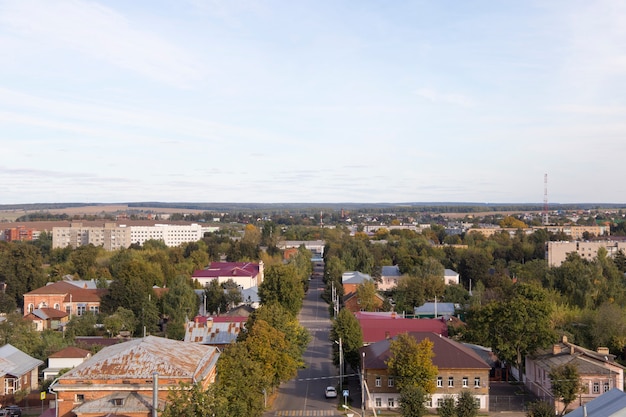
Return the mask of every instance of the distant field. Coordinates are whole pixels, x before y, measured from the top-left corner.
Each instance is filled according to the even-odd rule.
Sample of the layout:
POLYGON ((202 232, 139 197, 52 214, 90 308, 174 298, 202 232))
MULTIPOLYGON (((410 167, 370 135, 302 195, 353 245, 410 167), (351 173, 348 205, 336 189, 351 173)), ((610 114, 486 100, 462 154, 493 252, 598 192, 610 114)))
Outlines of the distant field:
POLYGON ((95 215, 103 213, 110 213, 130 211, 133 212, 148 212, 165 214, 178 213, 200 213, 204 210, 185 209, 179 208, 166 208, 160 207, 156 208, 146 207, 132 207, 129 209, 128 205, 119 204, 119 205, 112 204, 110 205, 100 205, 62 208, 57 209, 35 210, 25 210, 21 209, 9 210, 0 210, 0 221, 13 222, 18 218, 31 213, 42 211, 53 214, 67 214, 68 216, 95 215))

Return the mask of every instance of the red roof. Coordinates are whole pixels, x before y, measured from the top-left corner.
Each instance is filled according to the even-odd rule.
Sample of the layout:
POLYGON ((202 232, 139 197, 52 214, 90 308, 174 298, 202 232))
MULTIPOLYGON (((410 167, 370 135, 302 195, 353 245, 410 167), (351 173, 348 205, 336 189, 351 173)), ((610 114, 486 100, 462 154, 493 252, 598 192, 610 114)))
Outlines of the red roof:
POLYGON ((395 337, 398 334, 410 332, 430 332, 447 337, 447 325, 445 321, 441 319, 418 319, 396 318, 371 318, 357 317, 362 330, 364 344, 369 344, 395 337))
POLYGON ((241 262, 212 262, 207 269, 199 270, 194 271, 192 278, 214 278, 231 276, 238 277, 256 277, 259 273, 259 263, 241 262))
POLYGON ((49 356, 49 358, 85 358, 91 355, 91 352, 87 350, 81 349, 77 347, 69 346, 49 356))

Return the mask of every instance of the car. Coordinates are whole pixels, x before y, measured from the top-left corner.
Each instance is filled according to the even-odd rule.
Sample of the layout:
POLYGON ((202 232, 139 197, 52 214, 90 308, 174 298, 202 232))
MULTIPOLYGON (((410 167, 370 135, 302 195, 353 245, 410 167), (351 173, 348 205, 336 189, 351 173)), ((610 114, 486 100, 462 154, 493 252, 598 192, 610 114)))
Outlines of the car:
POLYGON ((9 405, 0 410, 0 416, 21 417, 22 415, 22 411, 20 407, 16 405, 9 405))
POLYGON ((328 398, 337 398, 337 392, 336 388, 332 386, 328 386, 325 390, 325 397, 328 398))

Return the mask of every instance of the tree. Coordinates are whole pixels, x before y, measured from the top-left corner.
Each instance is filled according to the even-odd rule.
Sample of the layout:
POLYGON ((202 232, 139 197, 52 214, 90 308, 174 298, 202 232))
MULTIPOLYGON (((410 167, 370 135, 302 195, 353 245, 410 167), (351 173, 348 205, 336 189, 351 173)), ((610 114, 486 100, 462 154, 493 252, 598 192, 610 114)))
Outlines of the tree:
POLYGON ((569 404, 573 402, 577 397, 581 389, 580 376, 577 367, 571 363, 555 366, 550 370, 549 377, 551 380, 551 388, 554 398, 563 402, 563 410, 560 411, 559 415, 564 415, 569 404))
POLYGON ((526 416, 529 417, 554 417, 555 413, 554 412, 554 407, 549 403, 545 401, 538 401, 529 404, 528 410, 526 416))
POLYGON ((301 309, 304 296, 304 289, 301 281, 297 274, 297 272, 293 265, 272 265, 266 269, 264 281, 259 287, 258 294, 262 304, 269 304, 275 302, 280 304, 295 317, 301 309))
POLYGON ((23 303, 23 294, 46 285, 46 278, 42 268, 43 260, 41 254, 37 248, 31 245, 20 242, 12 242, 10 243, 0 242, 0 282, 4 282, 7 284, 5 292, 16 301, 17 305, 21 307, 23 303))
POLYGON ((426 395, 434 393, 436 389, 436 379, 438 372, 438 368, 432 363, 433 351, 433 342, 426 338, 419 342, 412 336, 406 333, 398 335, 396 339, 390 342, 390 356, 387 362, 388 372, 396 378, 398 388, 400 392, 406 387, 419 387, 423 389, 426 395))
POLYGON ((454 396, 450 395, 446 395, 443 399, 441 406, 437 409, 438 414, 442 417, 455 417, 456 412, 455 408, 455 404, 456 400, 454 396))
POLYGON ((173 284, 165 294, 162 300, 163 307, 162 312, 164 316, 168 318, 166 332, 167 337, 172 339, 183 340, 185 333, 184 324, 198 313, 198 298, 194 291, 187 282, 187 278, 183 276, 179 276, 174 280, 173 284))
POLYGON ((228 417, 226 411, 225 400, 216 395, 215 385, 210 385, 205 391, 199 383, 194 384, 180 383, 178 387, 169 391, 167 403, 161 417, 178 417, 182 416, 191 417, 228 417))
POLYGON ((393 293, 396 305, 396 311, 413 313, 414 308, 420 306, 425 303, 424 288, 421 281, 418 277, 408 276, 402 276, 398 281, 398 283, 393 293))
POLYGON ((509 295, 503 300, 494 300, 484 305, 475 305, 467 311, 466 319, 468 326, 463 338, 467 341, 491 347, 500 359, 513 363, 522 371, 523 358, 537 349, 549 345, 555 337, 550 320, 552 305, 548 300, 547 292, 542 288, 528 284, 516 284, 509 295))
POLYGON ((363 346, 363 337, 362 330, 356 318, 353 313, 346 309, 341 309, 336 319, 332 321, 330 335, 329 339, 333 342, 333 362, 335 366, 339 366, 339 345, 335 342, 342 341, 342 347, 345 364, 349 364, 354 369, 360 368, 360 357, 359 348, 363 346))
POLYGON ((108 334, 112 336, 116 336, 123 330, 128 331, 133 334, 137 326, 137 321, 132 310, 126 309, 123 307, 118 307, 116 312, 104 318, 103 323, 108 334))
POLYGON ((360 308, 364 311, 372 312, 376 310, 379 305, 376 301, 380 301, 377 296, 376 286, 372 280, 367 280, 362 283, 358 285, 356 290, 357 296, 359 303, 360 308))
POLYGON ((423 417, 427 412, 425 404, 426 398, 426 394, 423 388, 419 386, 407 386, 400 392, 399 405, 403 417, 423 417))
POLYGON ((459 394, 457 398, 455 409, 456 417, 474 417, 478 414, 479 407, 473 394, 468 390, 462 390, 459 394))

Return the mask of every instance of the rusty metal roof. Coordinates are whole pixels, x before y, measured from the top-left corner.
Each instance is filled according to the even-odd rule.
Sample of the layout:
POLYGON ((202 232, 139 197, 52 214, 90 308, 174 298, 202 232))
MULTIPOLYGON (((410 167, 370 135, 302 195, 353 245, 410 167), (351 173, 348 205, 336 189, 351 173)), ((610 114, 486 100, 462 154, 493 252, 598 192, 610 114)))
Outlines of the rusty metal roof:
POLYGON ((71 383, 78 380, 141 379, 152 379, 154 373, 158 373, 161 378, 172 378, 189 379, 193 381, 200 381, 212 370, 219 356, 219 350, 212 346, 184 342, 152 336, 129 341, 106 347, 96 354, 61 377, 59 383, 71 383))

